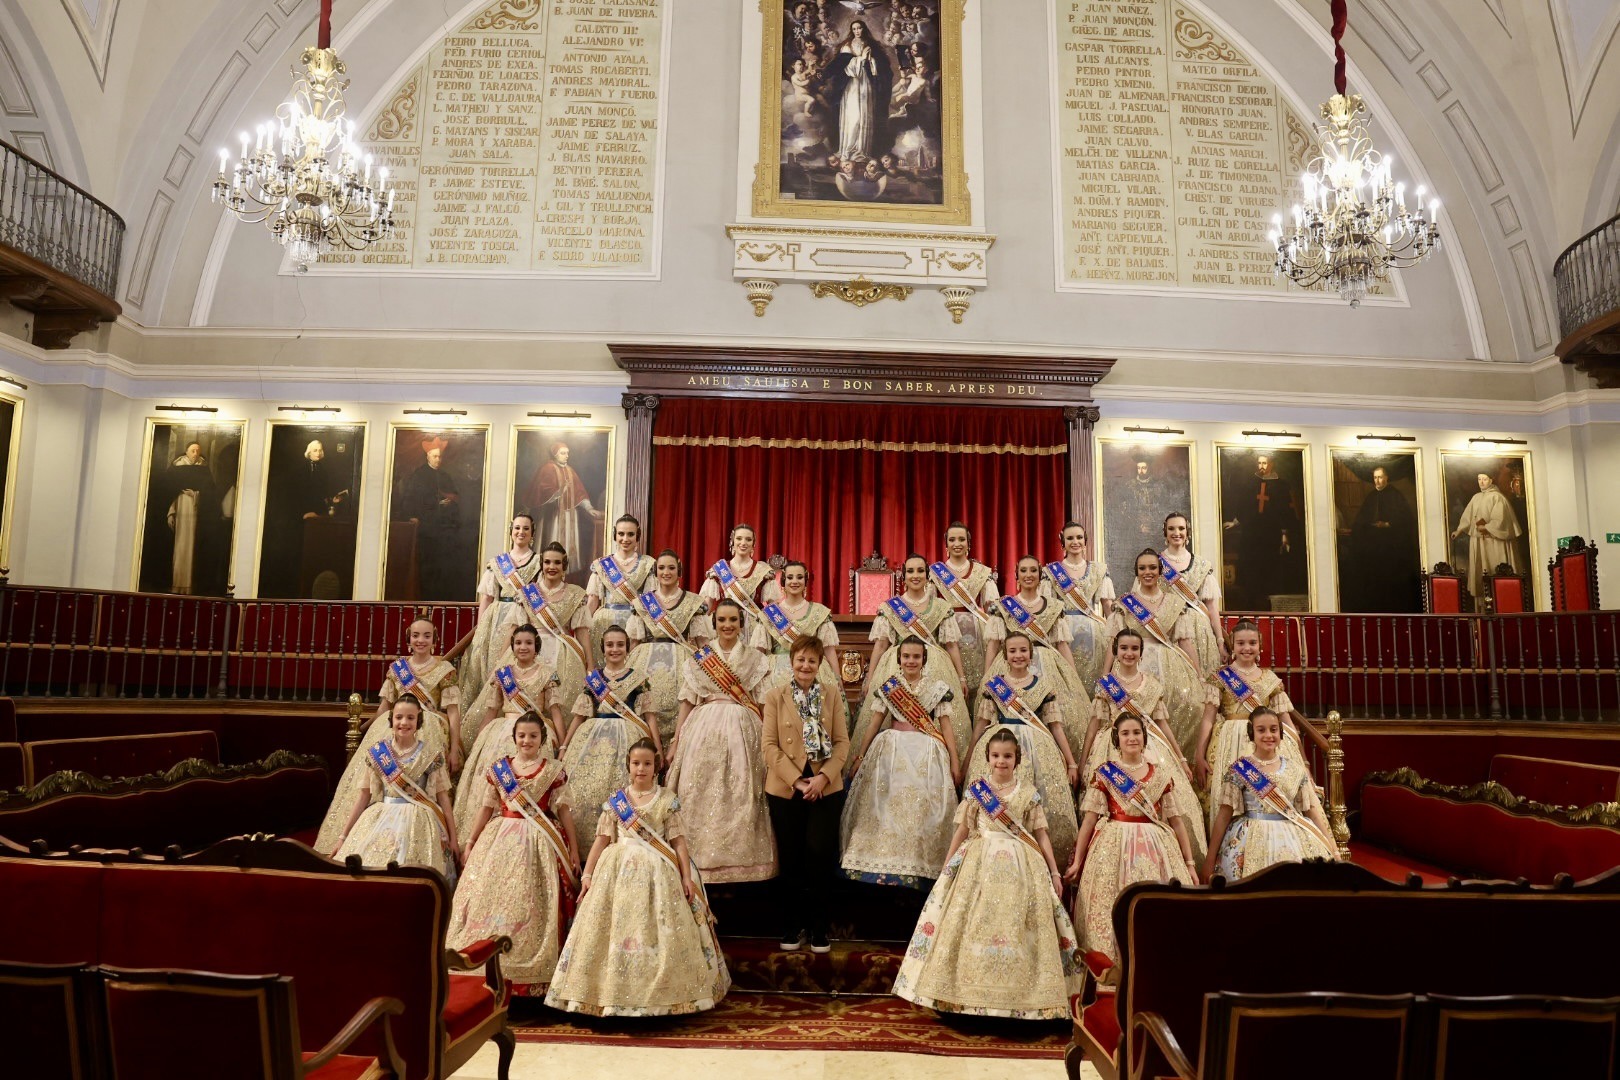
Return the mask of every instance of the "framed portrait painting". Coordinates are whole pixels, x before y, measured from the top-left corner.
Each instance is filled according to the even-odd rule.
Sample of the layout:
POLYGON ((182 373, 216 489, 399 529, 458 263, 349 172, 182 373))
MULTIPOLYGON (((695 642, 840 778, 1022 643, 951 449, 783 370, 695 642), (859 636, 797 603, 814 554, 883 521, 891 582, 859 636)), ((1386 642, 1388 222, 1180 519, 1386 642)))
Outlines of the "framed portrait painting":
POLYGON ((1366 450, 1359 448, 1330 448, 1333 497, 1336 586, 1339 612, 1414 613, 1422 611, 1420 571, 1424 567, 1420 523, 1423 502, 1418 450, 1366 450))
POLYGON ((137 591, 223 597, 234 588, 232 565, 246 421, 177 421, 149 417, 144 431, 134 584, 137 591))
POLYGON ((0 568, 10 568, 11 527, 14 507, 16 478, 19 470, 18 458, 20 451, 23 399, 0 392, 0 456, 0 498, 0 568))
POLYGON ((1132 589, 1135 556, 1145 548, 1164 548, 1163 523, 1166 516, 1175 512, 1193 515, 1193 444, 1189 441, 1150 441, 1100 438, 1098 504, 1092 548, 1093 558, 1103 558, 1118 594, 1132 589))
POLYGON ((514 429, 510 513, 526 511, 534 515, 536 551, 553 541, 561 544, 569 555, 567 581, 584 586, 589 577, 591 562, 606 553, 613 492, 613 427, 518 426, 514 429))
POLYGON ((1447 535, 1447 560, 1463 578, 1477 605, 1486 595, 1484 576, 1505 564, 1511 574, 1530 574, 1533 587, 1536 552, 1530 458, 1529 452, 1479 454, 1471 452, 1440 451, 1440 462, 1445 505, 1445 524, 1447 535))
POLYGON ((1234 611, 1308 611, 1314 609, 1309 538, 1309 502, 1307 449, 1302 447, 1260 447, 1216 443, 1217 489, 1220 500, 1221 561, 1224 594, 1223 609, 1234 611))
POLYGON ((967 225, 971 217, 963 150, 962 33, 965 0, 861 2, 857 0, 761 0, 764 25, 761 94, 761 146, 753 201, 755 216, 967 225))
POLYGON ((389 433, 383 562, 383 600, 421 602, 470 601, 475 598, 480 568, 489 436, 488 425, 426 427, 392 422, 389 433))
POLYGON ((269 421, 263 485, 264 504, 259 541, 257 592, 258 597, 333 600, 354 600, 360 499, 363 478, 366 425, 269 421))

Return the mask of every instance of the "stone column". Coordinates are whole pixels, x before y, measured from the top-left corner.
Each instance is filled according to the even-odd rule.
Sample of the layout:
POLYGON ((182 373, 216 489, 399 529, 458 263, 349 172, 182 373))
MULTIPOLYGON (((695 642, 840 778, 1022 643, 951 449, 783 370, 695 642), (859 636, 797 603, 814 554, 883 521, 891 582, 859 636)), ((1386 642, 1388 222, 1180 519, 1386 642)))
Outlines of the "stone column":
POLYGON ((625 512, 634 516, 642 523, 642 534, 644 538, 650 535, 650 486, 652 462, 654 420, 661 401, 659 395, 642 393, 625 393, 622 398, 622 405, 630 422, 626 453, 626 489, 625 512))
POLYGON ((1095 406, 1065 406, 1063 413, 1067 428, 1069 473, 1069 517, 1085 526, 1087 537, 1094 537, 1093 509, 1095 505, 1095 485, 1093 428, 1100 418, 1100 410, 1095 406))

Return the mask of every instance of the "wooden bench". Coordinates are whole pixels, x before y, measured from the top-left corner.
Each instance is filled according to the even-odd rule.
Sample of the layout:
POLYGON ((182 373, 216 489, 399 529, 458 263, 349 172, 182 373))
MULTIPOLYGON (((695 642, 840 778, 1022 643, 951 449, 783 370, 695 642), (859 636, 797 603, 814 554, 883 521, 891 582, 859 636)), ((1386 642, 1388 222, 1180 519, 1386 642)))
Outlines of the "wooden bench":
POLYGON ((48 739, 23 743, 25 785, 32 786, 53 773, 71 771, 107 778, 135 777, 162 771, 182 761, 193 758, 216 765, 221 762, 216 734, 206 730, 183 730, 163 733, 121 735, 112 737, 48 739))
MULTIPOLYGON (((12 845, 0 844, 0 927, 29 927, 29 933, 0 933, 0 962, 209 972, 227 975, 284 975, 294 980, 301 1053, 318 1053, 376 998, 395 998, 403 1005, 391 1025, 393 1043, 411 1080, 445 1080, 490 1040, 500 1048, 499 1076, 506 1078, 515 1041, 507 1025, 508 988, 499 971, 498 954, 511 946, 507 938, 490 939, 457 954, 444 949, 451 891, 439 873, 413 866, 374 870, 334 863, 295 841, 235 839, 190 856, 158 859, 124 851, 29 856, 12 845)), ((369 1031, 350 1044, 349 1054, 387 1059, 382 1032, 369 1031)))
POLYGON ((1612 931, 1620 917, 1620 870, 1577 884, 1565 877, 1552 887, 1500 882, 1457 882, 1439 886, 1397 885, 1353 864, 1314 862, 1278 865, 1250 879, 1219 887, 1140 884, 1127 888, 1112 911, 1121 954, 1118 982, 1083 1001, 1067 1060, 1070 1077, 1078 1078, 1082 1055, 1107 1078, 1174 1075, 1171 1061, 1137 1020, 1152 1013, 1180 1047, 1199 1047, 1207 994, 1220 992, 1459 995, 1463 996, 1526 995, 1600 999, 1614 997, 1620 988, 1620 935, 1612 931))

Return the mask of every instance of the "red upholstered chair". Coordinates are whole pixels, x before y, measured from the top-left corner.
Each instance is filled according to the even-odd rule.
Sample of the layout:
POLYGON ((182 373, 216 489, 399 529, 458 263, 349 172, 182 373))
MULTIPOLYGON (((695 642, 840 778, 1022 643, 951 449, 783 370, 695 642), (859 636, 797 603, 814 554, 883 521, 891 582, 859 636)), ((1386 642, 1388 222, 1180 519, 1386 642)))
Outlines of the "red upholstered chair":
POLYGON ((1529 573, 1516 574, 1508 564, 1502 563, 1484 575, 1487 614, 1514 614, 1534 610, 1534 599, 1530 589, 1529 573))
MULTIPOLYGON (((1312 1080, 1361 1080, 1371 1077, 1398 1077, 1411 1071, 1405 1065, 1413 1053, 1410 1036, 1419 998, 1414 994, 1376 995, 1323 993, 1263 994, 1221 992, 1206 994, 1199 1066, 1195 1074, 1178 1066, 1178 1073, 1204 1080, 1239 1080, 1297 1074, 1305 1061, 1312 1080)), ((1164 1023, 1138 1015, 1138 1025, 1151 1035, 1164 1023)))
POLYGON ((1597 565, 1597 548, 1579 536, 1574 536, 1549 562, 1554 611, 1594 611, 1599 609, 1597 565))
POLYGON ((92 1022, 93 985, 85 964, 39 965, 0 962, 0 1054, 10 1075, 37 1080, 90 1080, 101 1075, 97 1070, 96 1029, 92 1022))
POLYGON ((1462 578, 1448 562, 1438 562, 1432 571, 1421 571, 1423 604, 1425 613, 1444 614, 1460 614, 1473 612, 1473 600, 1462 578))
POLYGON ((404 1066, 394 1046, 389 1018, 403 1013, 404 1005, 398 998, 372 998, 319 1052, 301 1052, 293 978, 274 975, 226 975, 193 971, 129 970, 96 968, 98 1025, 105 1034, 100 1051, 108 1080, 176 1080, 180 1078, 229 1077, 235 1080, 364 1080, 403 1075, 404 1066), (384 1055, 342 1053, 367 1030, 380 1022, 384 1055))
POLYGON ((898 595, 903 587, 902 572, 894 567, 887 558, 875 552, 868 556, 857 566, 850 569, 849 612, 865 616, 875 615, 882 604, 894 596, 898 595))

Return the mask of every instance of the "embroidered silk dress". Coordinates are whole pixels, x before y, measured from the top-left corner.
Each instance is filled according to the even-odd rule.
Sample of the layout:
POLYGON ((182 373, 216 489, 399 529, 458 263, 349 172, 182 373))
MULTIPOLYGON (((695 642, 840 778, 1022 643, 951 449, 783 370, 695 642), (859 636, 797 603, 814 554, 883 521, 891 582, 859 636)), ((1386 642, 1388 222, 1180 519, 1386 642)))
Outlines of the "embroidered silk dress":
MULTIPOLYGON (((602 560, 598 559, 591 564, 591 573, 585 588, 587 597, 596 596, 602 604, 591 618, 592 655, 596 666, 600 666, 605 659, 602 649, 602 636, 611 625, 627 629, 636 616, 637 606, 617 587, 611 584, 602 569, 602 560)), ((636 597, 656 583, 653 575, 656 559, 638 553, 632 560, 625 560, 615 552, 614 557, 627 588, 636 597)))
MULTIPOLYGON (((1208 683, 1207 698, 1217 704, 1214 724, 1205 749, 1206 759, 1211 767, 1211 777, 1218 781, 1238 758, 1254 754, 1254 746, 1247 734, 1247 720, 1252 708, 1226 688, 1217 675, 1208 683)), ((1249 687, 1260 704, 1273 710, 1282 718, 1295 709, 1279 677, 1272 670, 1261 667, 1245 669, 1232 665, 1233 670, 1249 687)), ((1282 727, 1282 740, 1279 751, 1282 756, 1294 758, 1302 763, 1307 761, 1298 734, 1285 723, 1282 727)), ((1208 801, 1208 823, 1212 826, 1219 803, 1220 784, 1212 781, 1208 801)))
MULTIPOLYGON (((627 755, 630 746, 645 735, 640 729, 597 700, 588 688, 573 704, 573 715, 587 717, 574 732, 564 757, 573 797, 576 837, 584 838, 592 835, 600 809, 611 795, 629 782, 627 755)), ((642 712, 651 699, 646 687, 646 674, 631 666, 616 674, 604 673, 615 697, 629 712, 645 721, 650 715, 642 712)))
MULTIPOLYGON (((1277 863, 1316 858, 1336 859, 1338 854, 1319 837, 1314 829, 1300 825, 1262 803, 1248 787, 1229 771, 1219 779, 1221 801, 1232 809, 1234 815, 1220 846, 1217 858, 1217 872, 1234 882, 1277 863)), ((1270 776, 1285 800, 1303 815, 1320 806, 1311 778, 1297 759, 1281 757, 1279 769, 1270 776)))
MULTIPOLYGON (((982 685, 986 676, 985 667, 986 642, 984 624, 953 596, 934 580, 934 588, 938 590, 943 600, 952 606, 959 636, 959 645, 968 692, 974 694, 982 685)), ((950 566, 967 594, 975 599, 979 608, 993 619, 992 607, 998 598, 994 572, 982 563, 970 560, 966 571, 950 566)), ((967 704, 971 710, 974 703, 971 699, 967 704)))
MULTIPOLYGON (((1092 684, 1082 683, 1072 664, 1057 651, 1056 644, 1070 642, 1070 625, 1060 604, 1044 597, 1038 611, 1026 607, 1031 613, 1031 628, 1019 628, 1016 621, 998 601, 993 612, 994 617, 985 627, 986 640, 1003 642, 1016 628, 1031 637, 1033 646, 1030 670, 1047 676, 1057 689, 1058 703, 1068 740, 1077 757, 1089 715, 1089 706, 1092 684)), ((1007 666, 1003 652, 986 668, 985 679, 1006 674, 1007 666)))
MULTIPOLYGON (((1200 866, 1207 850, 1207 837, 1202 804, 1192 776, 1183 765, 1179 750, 1168 742, 1155 724, 1148 724, 1144 756, 1164 777, 1170 788, 1170 812, 1183 817, 1194 857, 1200 866)), ((1097 732, 1082 770, 1082 779, 1095 778, 1098 769, 1105 760, 1120 760, 1119 751, 1112 746, 1110 735, 1114 721, 1123 709, 1115 704, 1108 694, 1099 690, 1093 701, 1093 715, 1097 720, 1097 732)), ((1134 685, 1125 685, 1124 678, 1119 679, 1139 711, 1159 724, 1169 725, 1162 685, 1149 673, 1139 670, 1139 681, 1134 685)))
MULTIPOLYGON (((755 620, 749 643, 767 656, 769 668, 759 692, 761 700, 772 690, 792 680, 790 647, 772 633, 763 620, 755 620)), ((800 608, 792 609, 784 597, 776 602, 789 620, 794 634, 817 638, 825 647, 836 648, 840 642, 828 607, 806 600, 800 608)), ((818 678, 827 693, 842 693, 841 675, 833 668, 830 654, 824 654, 818 678)))
MULTIPOLYGON (((366 787, 372 799, 333 858, 342 863, 349 855, 359 855, 364 866, 383 868, 391 862, 437 869, 453 886, 456 880, 456 869, 447 836, 435 812, 405 793, 410 785, 386 783, 367 749, 356 754, 356 759, 363 759, 366 767, 366 787)), ((387 744, 404 774, 429 801, 449 790, 448 770, 442 754, 419 739, 411 751, 400 752, 390 739, 387 744)))
POLYGON ((1201 612, 1191 612, 1161 587, 1157 597, 1149 597, 1139 592, 1133 593, 1154 616, 1164 638, 1158 636, 1128 611, 1123 602, 1116 604, 1107 621, 1106 637, 1111 642, 1120 630, 1130 626, 1144 638, 1140 667, 1161 682, 1172 731, 1188 760, 1192 757, 1201 723, 1206 692, 1204 677, 1180 647, 1180 641, 1193 639, 1197 631, 1197 619, 1207 621, 1201 612), (1178 613, 1173 622, 1167 622, 1160 613, 1178 613))
MULTIPOLYGON (((390 666, 378 695, 383 711, 375 717, 362 735, 356 752, 347 763, 336 784, 332 801, 320 827, 315 845, 318 851, 329 851, 336 845, 361 790, 365 788, 370 767, 364 749, 391 736, 391 719, 388 710, 405 693, 390 666)), ((419 740, 441 754, 447 754, 449 733, 447 710, 461 701, 454 664, 435 656, 428 667, 422 670, 412 669, 429 702, 423 709, 419 726, 419 740)))
MULTIPOLYGON (((596 832, 613 840, 597 859, 590 888, 585 893, 558 963, 546 1003, 554 1008, 597 1016, 661 1016, 710 1010, 729 990, 730 978, 702 899, 687 900, 676 866, 604 804, 596 832)), ((644 826, 673 850, 675 839, 685 835, 680 802, 668 788, 658 787, 649 803, 635 810, 644 826)), ((696 870, 689 870, 701 898, 703 885, 696 870)))
MULTIPOLYGON (((767 563, 756 559, 745 567, 732 559, 729 564, 743 594, 759 606, 780 599, 781 593, 775 577, 776 571, 767 563)), ((725 597, 735 598, 731 591, 723 589, 712 573, 707 572, 698 592, 707 603, 707 611, 712 615, 716 602, 725 597)), ((752 639, 755 617, 745 604, 740 640, 746 643, 752 639)))
POLYGON ((944 647, 961 640, 956 616, 950 604, 934 595, 930 587, 928 599, 919 605, 906 596, 902 597, 915 614, 917 622, 929 632, 927 636, 909 629, 887 604, 881 605, 869 635, 869 641, 885 641, 888 647, 869 673, 867 684, 869 689, 851 734, 851 743, 859 747, 874 711, 875 692, 887 679, 900 673, 898 644, 906 637, 914 635, 923 639, 927 650, 924 673, 927 678, 944 682, 951 690, 951 723, 959 753, 967 746, 971 732, 972 720, 966 693, 956 669, 944 647))
POLYGON ((1089 560, 1076 564, 1064 560, 1063 564, 1073 583, 1080 600, 1059 589, 1049 570, 1043 569, 1042 592, 1063 603, 1063 613, 1071 631, 1070 643, 1075 669, 1081 685, 1088 693, 1101 675, 1110 644, 1105 638, 1105 624, 1100 615, 1095 614, 1099 602, 1112 600, 1116 597, 1115 588, 1101 560, 1089 560))
MULTIPOLYGON (((491 679, 474 703, 473 709, 481 716, 492 702, 500 702, 499 711, 483 728, 467 757, 457 783, 454 806, 459 837, 467 835, 484 797, 490 768, 497 760, 517 753, 512 730, 513 722, 527 709, 516 696, 508 697, 495 681, 492 668, 491 679)), ((521 694, 541 712, 543 720, 540 756, 548 759, 557 757, 549 714, 558 692, 556 674, 550 666, 538 660, 527 669, 519 668, 509 651, 495 667, 512 665, 521 694)))
POLYGON ((1190 552, 1184 566, 1172 559, 1169 549, 1160 552, 1162 559, 1173 567, 1197 597, 1199 604, 1191 603, 1176 589, 1161 584, 1161 591, 1170 594, 1170 601, 1165 610, 1167 615, 1178 612, 1183 605, 1195 616, 1194 639, 1200 668, 1207 675, 1219 665, 1219 645, 1215 630, 1210 621, 1203 602, 1218 603, 1222 596, 1217 576, 1211 563, 1201 555, 1190 552))
MULTIPOLYGON (((879 693, 869 698, 874 714, 867 722, 891 724, 875 736, 851 784, 841 817, 841 866, 844 877, 869 883, 924 888, 936 877, 944 863, 954 826, 953 815, 959 797, 951 773, 950 754, 943 742, 903 721, 879 693)), ((905 683, 941 728, 951 724, 950 686, 924 673, 916 685, 905 683)))
MULTIPOLYGON (((660 627, 651 623, 637 605, 639 610, 626 629, 634 646, 628 659, 630 666, 647 673, 650 702, 649 709, 657 715, 662 745, 667 748, 672 743, 678 714, 681 666, 690 653, 660 627)), ((660 592, 658 599, 666 615, 665 621, 693 648, 700 647, 714 637, 712 621, 704 611, 704 598, 696 593, 680 591, 667 598, 660 592)))
MULTIPOLYGON (((680 699, 693 705, 680 734, 670 772, 670 784, 681 801, 692 859, 708 882, 760 881, 774 877, 777 870, 775 844, 765 795, 761 715, 735 701, 689 658, 683 668, 680 699)), ((729 653, 717 643, 712 648, 723 658, 756 703, 767 668, 766 657, 740 639, 729 653)))
MULTIPOLYGON (((454 897, 446 940, 447 947, 457 949, 500 934, 512 937, 512 950, 500 958, 501 969, 517 996, 543 996, 551 979, 563 938, 576 900, 552 843, 515 808, 507 805, 487 768, 483 774, 480 804, 496 811, 475 842, 454 897)), ((560 816, 571 812, 569 780, 560 762, 542 757, 525 772, 514 758, 511 762, 521 788, 536 809, 549 818, 561 837, 560 816)))
POLYGON ((1093 770, 1080 806, 1081 814, 1094 813, 1100 816, 1086 854, 1075 905, 1074 924, 1079 933, 1081 950, 1103 952, 1117 965, 1121 960, 1113 929, 1112 914, 1115 901, 1126 886, 1140 881, 1191 881, 1178 842, 1168 823, 1177 812, 1169 796, 1179 782, 1166 770, 1150 763, 1146 775, 1139 780, 1162 825, 1154 823, 1133 801, 1125 801, 1093 770))
MULTIPOLYGON (((476 697, 509 648, 511 633, 516 627, 533 621, 530 611, 512 584, 497 571, 495 558, 491 558, 485 565, 477 587, 477 597, 491 597, 492 601, 479 615, 473 639, 460 660, 459 683, 463 700, 471 700, 476 697)), ((516 578, 524 585, 539 579, 542 564, 538 553, 531 550, 525 563, 513 557, 516 578)), ((475 722, 463 716, 463 749, 469 749, 477 734, 475 722)))
MULTIPOLYGON (((963 799, 954 821, 970 823, 968 839, 951 856, 925 902, 892 991, 899 997, 940 1011, 1026 1019, 1069 1019, 1071 1004, 1081 994, 1085 976, 1076 949, 1076 936, 1069 916, 1055 891, 1042 855, 983 813, 973 797, 963 799)), ((997 792, 1010 818, 1032 834, 1047 824, 1040 797, 1027 782, 1017 781, 1010 790, 997 792)))
POLYGON ((1025 686, 1008 677, 1021 699, 1044 725, 1038 727, 1029 724, 1011 709, 1003 707, 987 688, 981 693, 978 706, 980 717, 990 723, 973 749, 965 768, 963 791, 967 789, 975 779, 989 779, 988 747, 990 736, 1005 727, 1013 732, 1021 751, 1016 776, 1040 794, 1050 838, 1059 867, 1066 866, 1072 856, 1078 833, 1075 805, 1063 756, 1051 734, 1050 725, 1062 722, 1057 702, 1058 690, 1051 679, 1035 676, 1025 686))

